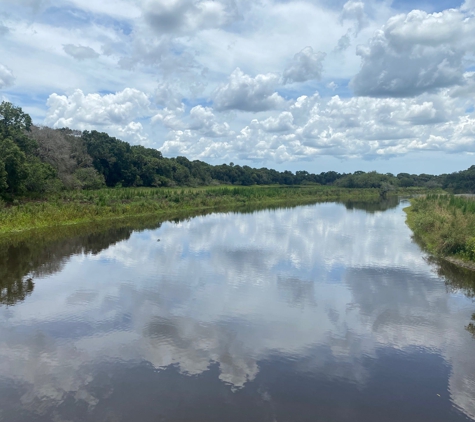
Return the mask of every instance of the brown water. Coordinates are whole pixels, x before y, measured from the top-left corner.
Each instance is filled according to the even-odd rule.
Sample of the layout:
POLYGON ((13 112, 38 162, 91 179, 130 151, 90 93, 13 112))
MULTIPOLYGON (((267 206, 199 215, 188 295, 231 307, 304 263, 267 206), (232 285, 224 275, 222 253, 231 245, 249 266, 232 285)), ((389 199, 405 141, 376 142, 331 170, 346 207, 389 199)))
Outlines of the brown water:
POLYGON ((468 326, 474 311, 475 275, 446 264, 431 262, 412 239, 402 210, 404 203, 367 204, 355 202, 344 204, 329 203, 243 214, 213 214, 183 221, 136 225, 140 230, 128 228, 91 231, 79 228, 66 239, 53 233, 0 246, 0 421, 194 421, 286 421, 359 422, 458 421, 475 420, 475 341, 468 326))

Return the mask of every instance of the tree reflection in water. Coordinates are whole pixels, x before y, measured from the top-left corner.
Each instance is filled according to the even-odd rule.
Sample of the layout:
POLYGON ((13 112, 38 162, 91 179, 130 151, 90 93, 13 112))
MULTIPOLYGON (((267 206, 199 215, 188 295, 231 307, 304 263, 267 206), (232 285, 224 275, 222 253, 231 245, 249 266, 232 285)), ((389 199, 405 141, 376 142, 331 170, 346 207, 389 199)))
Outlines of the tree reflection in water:
POLYGON ((156 218, 151 221, 137 221, 121 227, 111 227, 111 225, 103 225, 75 226, 61 229, 33 232, 11 239, 5 239, 0 244, 0 305, 12 306, 19 302, 24 301, 34 290, 34 278, 50 275, 60 271, 71 256, 79 254, 96 254, 116 243, 129 238, 133 231, 158 228, 161 223, 157 223, 156 218))

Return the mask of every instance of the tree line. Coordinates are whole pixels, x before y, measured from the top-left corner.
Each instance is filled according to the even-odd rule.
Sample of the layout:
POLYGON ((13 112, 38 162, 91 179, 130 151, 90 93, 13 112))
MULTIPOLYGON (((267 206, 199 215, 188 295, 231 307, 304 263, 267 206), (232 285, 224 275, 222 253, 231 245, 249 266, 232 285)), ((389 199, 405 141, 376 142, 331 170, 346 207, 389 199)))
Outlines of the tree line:
POLYGON ((128 143, 98 131, 79 131, 67 128, 57 129, 34 126, 30 116, 9 102, 1 102, 0 107, 0 196, 7 199, 30 194, 39 194, 78 189, 96 189, 104 187, 141 187, 203 186, 225 184, 250 186, 255 185, 301 185, 308 184, 331 185, 349 188, 413 187, 442 188, 454 192, 475 192, 475 165, 462 172, 439 175, 401 173, 397 174, 357 171, 353 173, 323 172, 316 174, 305 171, 294 172, 229 164, 211 165, 199 160, 191 161, 185 157, 165 158, 158 150, 128 143))

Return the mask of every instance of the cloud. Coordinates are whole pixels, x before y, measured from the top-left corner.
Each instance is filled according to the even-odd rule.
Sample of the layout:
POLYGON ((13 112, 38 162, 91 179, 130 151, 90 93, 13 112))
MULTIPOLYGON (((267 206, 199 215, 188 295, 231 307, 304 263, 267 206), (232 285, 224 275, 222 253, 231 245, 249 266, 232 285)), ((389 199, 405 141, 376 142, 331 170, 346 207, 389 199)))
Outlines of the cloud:
POLYGON ((354 21, 356 25, 355 28, 355 36, 364 28, 369 25, 369 20, 364 10, 365 6, 363 2, 354 0, 350 0, 345 3, 342 10, 340 14, 340 21, 343 22, 346 20, 354 21))
POLYGON ((15 78, 11 70, 5 66, 1 64, 0 65, 0 89, 11 87, 14 83, 15 82, 15 78))
POLYGON ((48 109, 45 124, 56 128, 65 127, 82 130, 90 130, 94 129, 105 130, 110 130, 112 136, 117 136, 136 143, 142 143, 145 138, 141 133, 143 128, 139 121, 135 123, 134 119, 146 117, 152 115, 150 100, 146 94, 136 89, 127 88, 120 92, 105 95, 95 94, 85 94, 80 90, 75 90, 71 96, 52 94, 47 101, 48 109))
POLYGON ((226 121, 220 121, 214 113, 212 108, 199 105, 191 108, 187 121, 182 120, 178 115, 168 110, 164 110, 157 114, 153 119, 172 129, 168 135, 167 139, 160 149, 165 155, 180 155, 183 151, 194 152, 189 156, 197 159, 201 157, 219 157, 223 155, 228 145, 229 138, 235 135, 226 121))
POLYGON ((475 44, 475 18, 466 16, 458 10, 452 9, 439 13, 429 14, 422 11, 413 11, 406 15, 398 15, 390 19, 384 27, 376 33, 366 46, 360 45, 357 49, 357 54, 362 58, 362 68, 352 81, 351 85, 357 95, 379 97, 414 97, 426 92, 432 92, 442 88, 464 84, 464 57, 475 44))
MULTIPOLYGON (((283 132, 288 131, 293 129, 293 125, 294 117, 290 112, 286 111, 280 114, 279 116, 275 117, 270 117, 261 122, 258 122, 260 126, 264 131, 269 132, 283 132)), ((257 122, 257 120, 254 121, 257 122)))
MULTIPOLYGON (((320 101, 311 108, 306 116, 306 122, 299 127, 296 131, 302 144, 310 148, 313 154, 352 156, 361 156, 369 158, 380 156, 402 155, 412 151, 446 149, 451 143, 455 144, 461 141, 455 137, 445 144, 436 141, 435 134, 452 137, 453 133, 447 132, 447 126, 443 123, 452 117, 448 108, 448 104, 441 101, 425 101, 421 100, 356 98, 343 99, 335 95, 330 101, 320 101)), ((305 98, 304 101, 311 101, 311 98, 305 98)))
POLYGON ((4 2, 8 4, 8 3, 12 4, 17 7, 18 6, 20 6, 25 7, 29 9, 35 14, 36 14, 48 7, 50 3, 50 0, 4 0, 4 2))
POLYGON ((179 130, 184 129, 186 125, 181 119, 185 111, 185 107, 183 103, 178 106, 170 108, 166 107, 159 111, 153 116, 151 120, 152 124, 160 123, 166 128, 174 130, 179 130))
POLYGON ((288 161, 311 160, 318 156, 335 156, 345 158, 359 158, 370 159, 399 156, 418 151, 475 152, 475 117, 465 116, 466 98, 453 97, 451 90, 442 94, 428 94, 415 98, 379 98, 363 97, 343 98, 337 95, 330 98, 321 98, 318 94, 300 97, 291 104, 285 104, 285 110, 279 113, 269 110, 266 117, 260 119, 254 118, 246 124, 243 119, 226 122, 222 120, 227 116, 220 113, 214 114, 210 108, 198 106, 193 109, 192 124, 186 124, 186 116, 182 116, 181 125, 171 132, 161 149, 166 154, 180 154, 194 159, 247 160, 284 162, 288 161))
POLYGON ((219 27, 227 21, 228 15, 224 4, 218 1, 168 0, 154 0, 147 3, 144 9, 143 16, 148 25, 158 34, 175 33, 187 33, 207 28, 219 27))
POLYGON ((8 27, 4 25, 0 22, 0 37, 5 35, 9 33, 9 29, 8 27))
POLYGON ((160 83, 157 87, 154 96, 155 103, 159 105, 171 108, 179 108, 182 103, 183 94, 179 93, 177 89, 169 83, 160 83))
POLYGON ((78 45, 67 44, 63 46, 63 50, 69 55, 78 60, 94 59, 100 56, 95 50, 90 47, 78 45))
POLYGON ((190 116, 192 123, 189 128, 191 130, 197 130, 201 132, 203 136, 212 137, 220 137, 228 135, 230 131, 229 125, 225 122, 221 123, 218 122, 213 112, 212 108, 199 105, 194 107, 190 111, 190 116))
POLYGON ((348 33, 344 35, 338 40, 337 46, 335 47, 335 51, 342 52, 346 50, 350 47, 351 43, 350 37, 348 33))
POLYGON ((279 76, 271 73, 258 75, 254 78, 245 74, 237 67, 229 78, 228 83, 222 85, 216 89, 213 95, 214 108, 219 111, 228 110, 237 110, 255 112, 275 109, 281 106, 284 101, 275 90, 279 83, 279 76))
POLYGON ((304 82, 310 80, 317 80, 321 79, 323 68, 323 61, 326 55, 324 52, 314 52, 312 47, 307 46, 294 56, 292 63, 287 66, 283 73, 283 79, 284 83, 295 82, 304 82))
POLYGON ((402 14, 389 6, 391 2, 341 1, 336 3, 279 1, 257 2, 226 0, 103 0, 60 0, 50 9, 51 2, 36 0, 8 0, 0 3, 0 18, 9 31, 0 44, 0 56, 9 58, 0 69, 0 87, 15 86, 8 96, 21 99, 35 120, 53 125, 102 130, 132 142, 143 142, 144 136, 169 155, 178 154, 205 160, 239 161, 246 159, 284 162, 310 160, 322 155, 361 159, 398 156, 415 151, 472 152, 475 82, 472 64, 475 39, 473 0, 458 8, 436 13, 418 11, 402 14), (48 104, 43 107, 31 99, 49 97, 48 104), (134 89, 136 93, 123 100, 126 89, 134 89), (310 89, 319 85, 320 94, 310 89), (27 99, 23 92, 33 93, 27 99), (351 98, 352 92, 360 99, 351 98))
POLYGON ((461 7, 462 10, 470 10, 475 9, 475 0, 465 0, 461 7))

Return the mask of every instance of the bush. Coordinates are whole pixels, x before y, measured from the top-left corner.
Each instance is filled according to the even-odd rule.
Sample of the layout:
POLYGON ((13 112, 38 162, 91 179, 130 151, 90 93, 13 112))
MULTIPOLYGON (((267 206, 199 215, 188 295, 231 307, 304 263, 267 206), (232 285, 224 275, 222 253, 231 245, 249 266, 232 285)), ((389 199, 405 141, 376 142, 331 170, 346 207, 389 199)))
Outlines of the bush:
POLYGON ((82 189, 90 190, 91 189, 99 189, 105 186, 105 181, 104 177, 100 174, 93 168, 82 168, 77 170, 74 174, 75 177, 79 182, 82 189))

